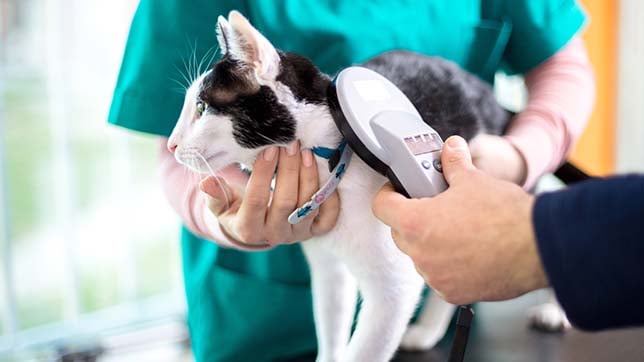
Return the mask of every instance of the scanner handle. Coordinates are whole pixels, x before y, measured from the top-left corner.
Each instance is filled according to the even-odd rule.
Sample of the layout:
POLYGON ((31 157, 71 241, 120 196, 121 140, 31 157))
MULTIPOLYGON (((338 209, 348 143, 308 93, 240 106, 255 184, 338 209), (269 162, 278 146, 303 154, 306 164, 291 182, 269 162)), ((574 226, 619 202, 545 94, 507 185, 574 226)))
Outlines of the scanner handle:
POLYGON ((371 119, 370 124, 376 138, 386 152, 387 158, 386 162, 389 168, 387 176, 398 191, 407 196, 417 198, 432 197, 448 188, 442 173, 441 152, 443 143, 438 133, 417 116, 406 112, 396 111, 384 111, 377 114, 371 119))

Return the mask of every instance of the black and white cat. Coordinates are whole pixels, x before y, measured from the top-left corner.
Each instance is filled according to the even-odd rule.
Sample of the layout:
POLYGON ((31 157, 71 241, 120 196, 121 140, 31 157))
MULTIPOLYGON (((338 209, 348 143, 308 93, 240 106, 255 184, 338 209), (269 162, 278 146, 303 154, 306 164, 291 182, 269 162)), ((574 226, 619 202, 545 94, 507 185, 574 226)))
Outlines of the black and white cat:
MULTIPOLYGON (((455 308, 432 293, 418 322, 408 328, 408 323, 419 301, 423 284, 410 259, 397 248, 391 239, 390 230, 372 215, 371 206, 374 195, 387 180, 354 156, 338 189, 342 207, 335 228, 325 235, 301 243, 310 267, 318 348, 318 361, 389 361, 399 346, 415 349, 430 348, 443 337, 455 308), (358 290, 363 300, 355 331, 350 337, 358 290)), ((181 163, 199 172, 221 169, 233 163, 251 164, 264 148, 273 145, 285 146, 299 139, 302 148, 322 147, 335 148, 341 141, 341 136, 332 119, 325 94, 332 78, 320 72, 306 57, 277 50, 240 13, 232 11, 227 19, 219 17, 217 27, 219 45, 223 56, 214 66, 196 79, 187 91, 182 112, 168 143, 176 146, 175 157, 181 163)), ((450 62, 409 52, 396 51, 383 54, 363 64, 391 80, 409 97, 420 113, 443 138, 456 134, 468 139, 480 133, 501 134, 510 116, 496 102, 491 88, 474 76, 466 73, 450 62)), ((330 176, 325 159, 317 159, 321 184, 330 176)))

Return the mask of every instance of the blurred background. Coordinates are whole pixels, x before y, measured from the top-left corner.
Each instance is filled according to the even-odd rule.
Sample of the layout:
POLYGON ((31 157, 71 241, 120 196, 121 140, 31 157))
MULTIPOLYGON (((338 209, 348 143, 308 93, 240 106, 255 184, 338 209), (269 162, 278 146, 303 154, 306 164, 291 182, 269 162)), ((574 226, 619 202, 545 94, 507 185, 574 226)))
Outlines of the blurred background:
MULTIPOLYGON (((0 360, 52 360, 65 351, 84 351, 90 354, 106 350, 101 360, 190 360, 185 348, 188 339, 184 325, 185 309, 180 269, 178 221, 166 203, 159 186, 156 171, 156 144, 153 138, 108 126, 106 118, 131 18, 136 7, 137 0, 0 0, 0 360)), ((644 2, 633 0, 610 1, 583 0, 592 20, 584 36, 596 71, 598 94, 594 115, 571 159, 588 173, 600 175, 644 169, 644 21, 644 2)), ((521 103, 521 80, 498 75, 498 95, 508 103, 521 103)))
MULTIPOLYGON (((154 330, 155 336, 143 340, 185 339, 183 294, 179 264, 178 221, 166 203, 157 181, 156 166, 157 144, 153 138, 131 133, 106 124, 106 119, 130 21, 137 4, 135 0, 0 0, 0 246, 0 359, 50 358, 53 349, 75 348, 74 344, 93 344, 92 339, 132 331, 154 330)), ((114 339, 120 349, 129 348, 135 338, 114 339)))

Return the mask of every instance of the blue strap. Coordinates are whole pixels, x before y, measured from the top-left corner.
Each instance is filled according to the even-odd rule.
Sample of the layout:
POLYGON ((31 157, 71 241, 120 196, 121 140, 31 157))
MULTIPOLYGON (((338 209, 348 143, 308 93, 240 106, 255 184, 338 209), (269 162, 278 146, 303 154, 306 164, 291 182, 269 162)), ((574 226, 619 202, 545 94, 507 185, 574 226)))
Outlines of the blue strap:
MULTIPOLYGON (((318 149, 329 150, 331 151, 329 158, 336 154, 339 155, 329 178, 321 188, 312 196, 310 200, 290 214, 288 220, 290 224, 297 224, 313 211, 315 210, 334 192, 343 176, 350 161, 352 153, 351 147, 346 147, 346 141, 344 141, 334 150, 322 147, 318 147, 318 149)), ((332 162, 331 158, 328 162, 332 162)))
POLYGON ((319 157, 326 159, 330 159, 333 154, 338 150, 325 147, 318 147, 316 146, 311 149, 314 154, 319 157))
POLYGON ((347 144, 346 140, 343 140, 336 149, 333 149, 325 147, 313 147, 312 152, 317 156, 328 160, 329 171, 331 172, 337 165, 344 150, 347 144))

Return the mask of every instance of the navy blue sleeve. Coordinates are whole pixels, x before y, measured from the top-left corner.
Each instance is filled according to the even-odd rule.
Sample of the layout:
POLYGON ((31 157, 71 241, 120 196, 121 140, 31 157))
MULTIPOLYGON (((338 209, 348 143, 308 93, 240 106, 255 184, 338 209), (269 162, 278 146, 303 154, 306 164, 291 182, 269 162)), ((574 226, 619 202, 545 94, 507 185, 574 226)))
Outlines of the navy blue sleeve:
POLYGON ((604 179, 591 180, 573 186, 567 189, 538 196, 533 211, 533 221, 540 254, 546 273, 558 299, 573 325, 588 330, 644 325, 644 228, 644 175, 638 176, 633 175, 604 179))

